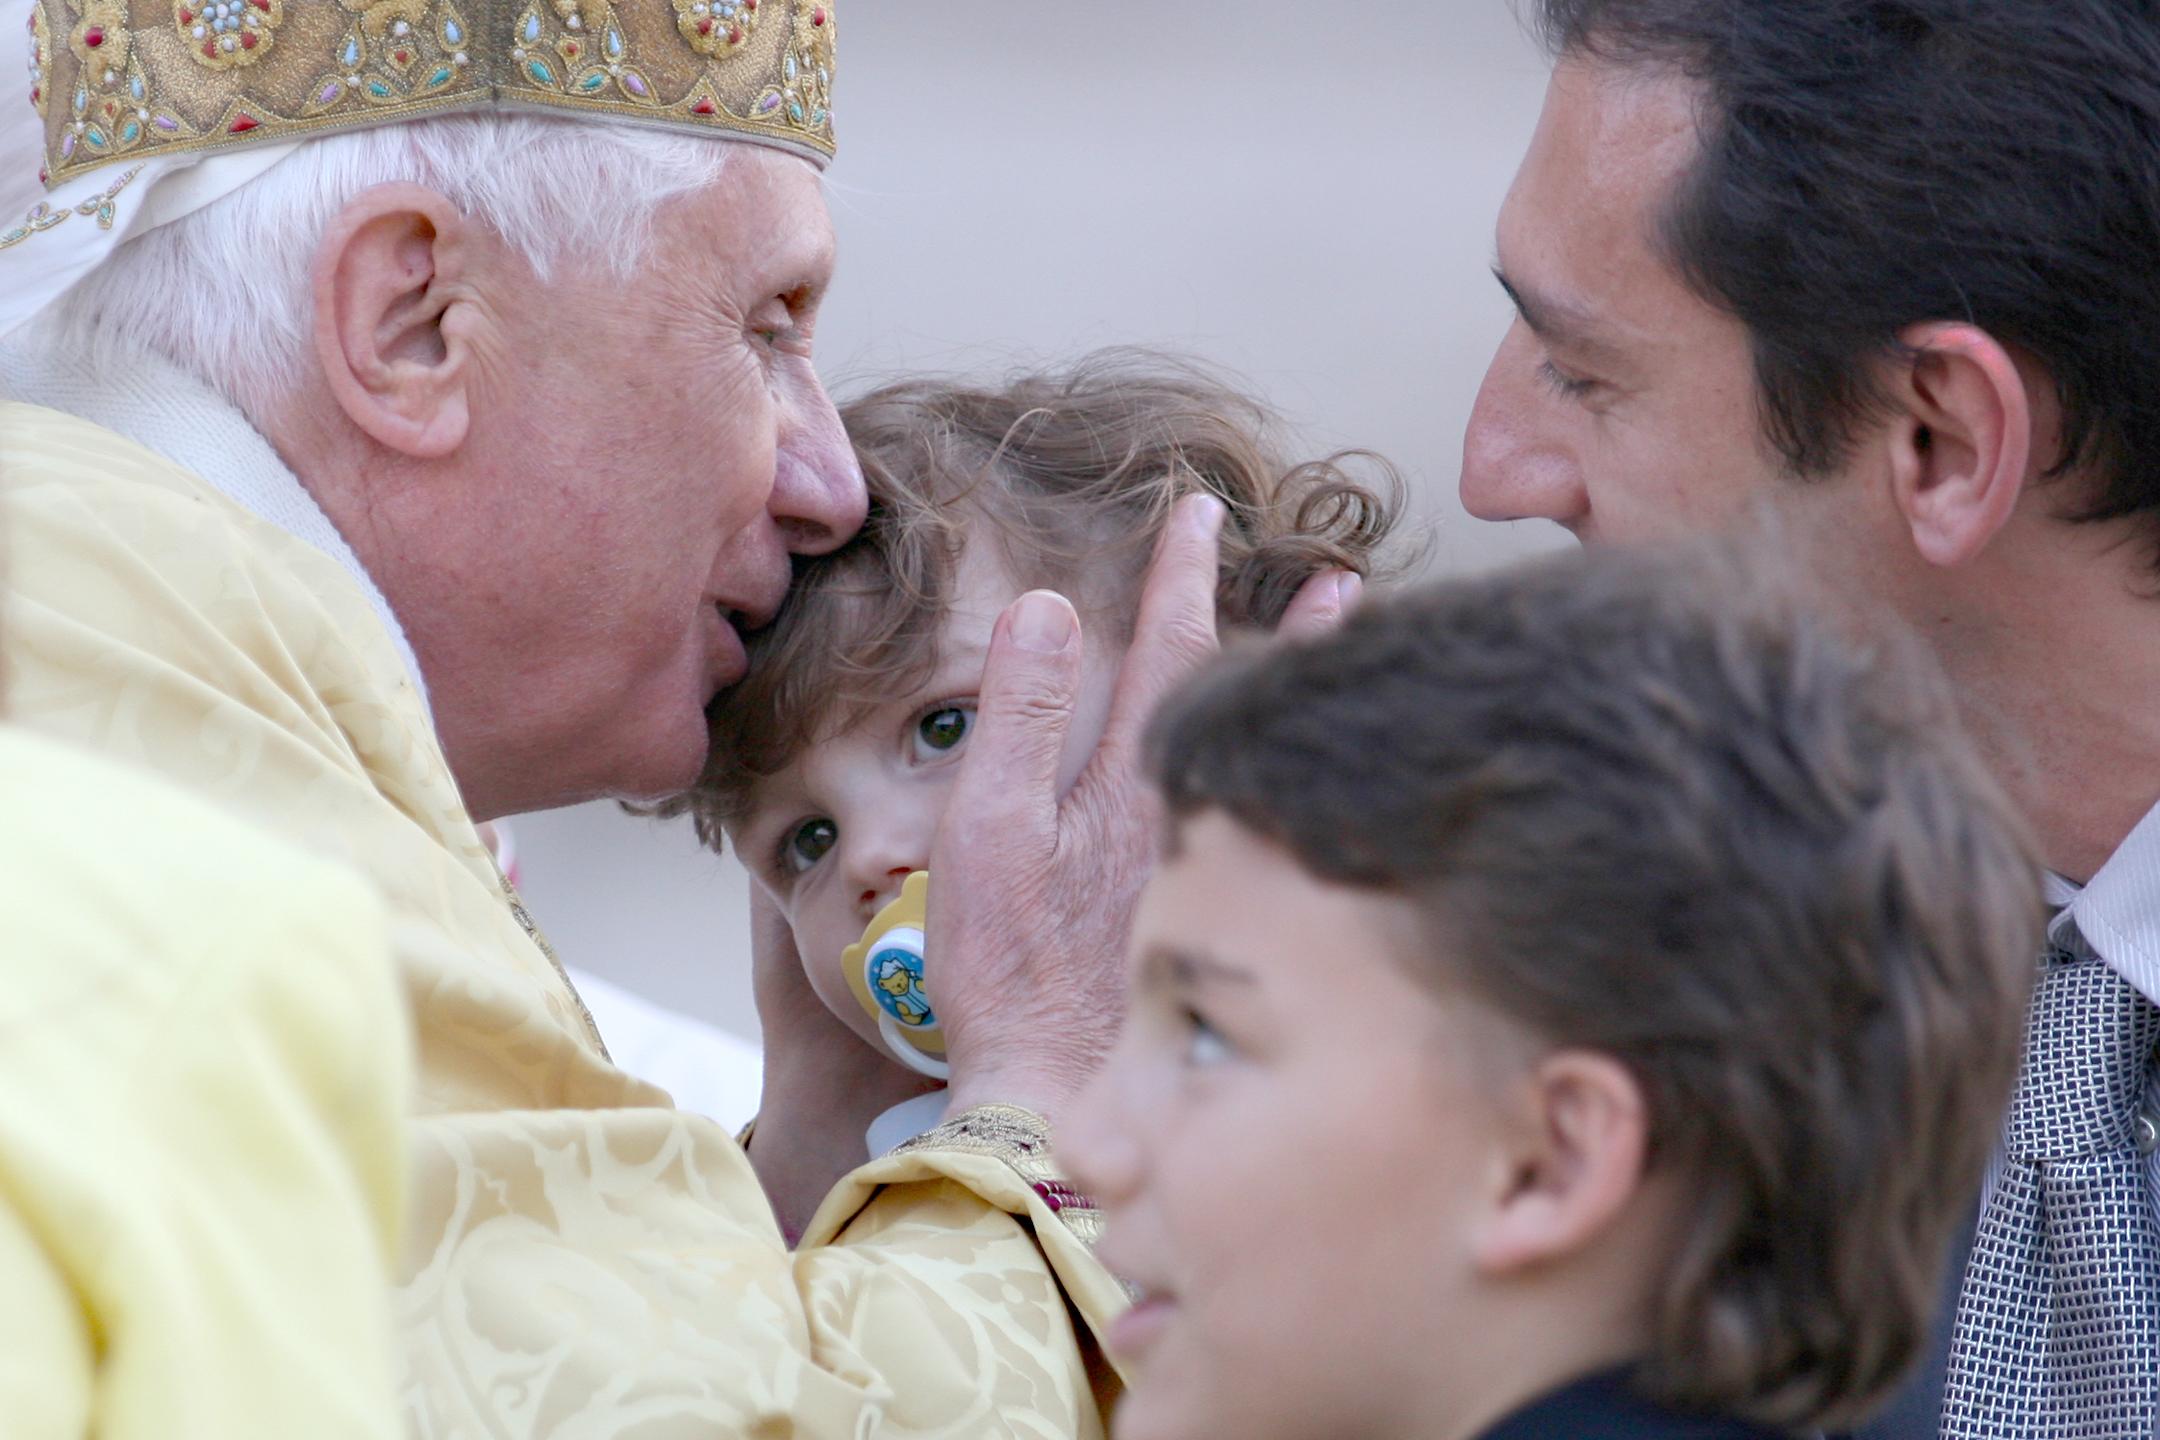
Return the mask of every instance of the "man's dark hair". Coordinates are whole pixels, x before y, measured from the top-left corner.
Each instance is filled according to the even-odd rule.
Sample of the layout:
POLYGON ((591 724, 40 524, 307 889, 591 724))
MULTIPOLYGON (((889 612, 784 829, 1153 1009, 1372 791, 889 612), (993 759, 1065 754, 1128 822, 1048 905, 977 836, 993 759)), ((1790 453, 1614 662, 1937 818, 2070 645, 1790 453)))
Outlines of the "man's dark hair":
POLYGON ((1651 1171, 1673 1177, 1690 1208, 1653 1291, 1642 1384, 1664 1398, 1785 1428, 1843 1427, 1889 1396, 1925 1341, 1950 1237, 1968 1217, 2017 1065, 2040 930, 2039 876, 2020 822, 1959 733, 1941 680, 1909 646, 1856 644, 1806 616, 1756 560, 1688 548, 1595 552, 1373 604, 1327 640, 1232 659, 1192 683, 1157 719, 1153 755, 1174 830, 1199 813, 1224 813, 1323 879, 1407 899, 1421 917, 1425 938, 1403 963, 1437 990, 1467 992, 1554 1047, 1602 1052, 1628 1067, 1647 1096, 1651 1171))
POLYGON ((2064 443, 2053 472, 2091 465, 2096 485, 2068 508, 2080 520, 2149 517, 2160 532, 2160 8, 2151 0, 1534 0, 1537 24, 1555 53, 1611 63, 1671 67, 1704 86, 1705 149, 1663 218, 1669 260, 1703 297, 1742 320, 1752 337, 1761 398, 1772 440, 1799 473, 1820 473, 1841 462, 1856 424, 1879 398, 1869 371, 1911 323, 1969 321, 2044 364, 2064 406, 2064 443))

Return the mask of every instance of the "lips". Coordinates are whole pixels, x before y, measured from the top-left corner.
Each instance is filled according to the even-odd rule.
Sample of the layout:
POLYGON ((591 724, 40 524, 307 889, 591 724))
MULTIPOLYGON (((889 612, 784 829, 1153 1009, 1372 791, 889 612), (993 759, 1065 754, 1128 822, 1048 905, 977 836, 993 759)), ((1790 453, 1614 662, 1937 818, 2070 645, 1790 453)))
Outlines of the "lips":
POLYGON ((1158 1342, 1174 1318, 1176 1309, 1175 1299, 1164 1293, 1142 1289, 1137 1295, 1134 1304, 1112 1324, 1105 1337, 1106 1346, 1119 1359, 1131 1362, 1142 1361, 1158 1342))
POLYGON ((707 681, 710 693, 715 694, 740 681, 748 671, 746 650, 740 633, 738 613, 716 605, 707 612, 711 615, 713 632, 709 648, 707 681))

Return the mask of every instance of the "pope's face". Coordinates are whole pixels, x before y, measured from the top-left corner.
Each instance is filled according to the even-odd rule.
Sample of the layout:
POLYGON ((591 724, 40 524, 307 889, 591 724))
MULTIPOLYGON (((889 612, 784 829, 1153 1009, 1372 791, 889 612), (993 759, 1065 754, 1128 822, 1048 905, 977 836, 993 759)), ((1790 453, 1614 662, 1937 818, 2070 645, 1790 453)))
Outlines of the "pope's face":
POLYGON ((471 611, 433 626, 430 615, 407 616, 432 676, 449 651, 434 697, 453 763, 478 812, 507 808, 471 791, 514 792, 514 809, 602 796, 664 794, 694 780, 707 747, 704 706, 745 671, 740 633, 768 622, 784 600, 792 553, 830 550, 859 527, 866 506, 862 482, 836 413, 811 364, 816 318, 834 268, 834 241, 816 173, 807 163, 760 147, 737 145, 718 183, 660 208, 647 257, 627 280, 591 266, 561 265, 546 283, 495 295, 475 343, 485 376, 469 443, 492 475, 482 524, 493 568, 466 580, 471 611))
POLYGON ((1481 1314, 1470 1238, 1503 1128, 1499 1066, 1480 1060, 1506 1022, 1466 997, 1444 999, 1407 969, 1421 934, 1407 902, 1317 880, 1286 852, 1216 813, 1188 820, 1136 913, 1129 1020, 1111 1060, 1059 1130, 1059 1155, 1107 1213, 1101 1258, 1141 1293, 1108 1340, 1134 1382, 1118 1414, 1118 1440, 1166 1440, 1438 1433, 1462 1378, 1449 1372, 1450 1341, 1481 1314))

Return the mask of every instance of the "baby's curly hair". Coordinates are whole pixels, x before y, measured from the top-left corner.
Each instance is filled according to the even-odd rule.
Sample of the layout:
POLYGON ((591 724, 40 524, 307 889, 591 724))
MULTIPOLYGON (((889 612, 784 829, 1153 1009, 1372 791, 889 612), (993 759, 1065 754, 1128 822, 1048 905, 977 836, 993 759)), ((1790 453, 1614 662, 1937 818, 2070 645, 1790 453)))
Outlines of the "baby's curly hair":
POLYGON ((831 555, 799 562, 794 593, 774 624, 749 638, 750 673, 710 707, 711 757, 697 785, 649 813, 692 816, 701 841, 719 850, 725 826, 742 816, 756 780, 780 771, 807 747, 843 730, 881 698, 926 682, 938 663, 937 639, 967 536, 993 536, 1008 573, 1023 586, 1061 589, 1075 600, 1089 623, 1129 640, 1145 569, 1176 501, 1192 493, 1212 493, 1225 503, 1217 613, 1225 628, 1272 629, 1304 581, 1330 567, 1380 579, 1400 567, 1381 558, 1400 521, 1406 488, 1392 465, 1367 451, 1346 451, 1315 461, 1291 462, 1277 449, 1282 423, 1267 407, 1188 360, 1123 348, 1095 354, 1066 369, 1022 374, 997 387, 926 377, 883 386, 842 407, 841 415, 865 474, 870 503, 863 531, 831 555))

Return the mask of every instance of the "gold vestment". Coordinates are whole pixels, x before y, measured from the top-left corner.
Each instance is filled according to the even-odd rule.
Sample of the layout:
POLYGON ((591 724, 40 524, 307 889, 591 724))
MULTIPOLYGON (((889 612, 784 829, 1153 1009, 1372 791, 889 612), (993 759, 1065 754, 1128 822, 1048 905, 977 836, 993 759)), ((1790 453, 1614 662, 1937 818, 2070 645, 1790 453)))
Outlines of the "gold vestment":
POLYGON ((405 1197, 404 1111, 410 1055, 380 906, 351 872, 302 855, 160 780, 7 724, 0 728, 0 1158, 0 1433, 13 1440, 396 1440, 389 1279, 405 1197))
POLYGON ((1035 1436, 1100 1436, 1105 1379, 1084 1336, 1124 1304, 1119 1287, 1023 1177, 994 1156, 957 1149, 897 1153, 849 1176, 790 1252, 743 1152, 725 1132, 609 1065, 572 990, 533 932, 466 815, 417 691, 354 580, 331 559, 234 505, 198 476, 108 430, 43 407, 0 404, 0 644, 14 719, 149 769, 310 850, 348 862, 380 888, 417 1044, 409 1210, 397 1303, 403 1419, 424 1437, 1035 1436))

